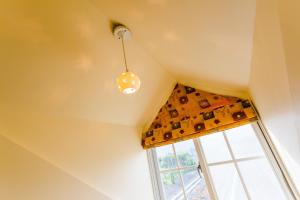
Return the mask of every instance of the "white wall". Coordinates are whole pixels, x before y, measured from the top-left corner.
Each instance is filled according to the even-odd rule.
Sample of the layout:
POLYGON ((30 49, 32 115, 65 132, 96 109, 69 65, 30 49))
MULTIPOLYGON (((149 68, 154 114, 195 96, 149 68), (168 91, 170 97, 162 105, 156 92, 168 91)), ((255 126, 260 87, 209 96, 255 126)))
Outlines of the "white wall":
POLYGON ((76 200, 81 200, 85 199, 92 200, 108 200, 109 198, 77 179, 67 174, 56 167, 45 161, 23 148, 11 142, 0 135, 0 199, 7 200, 65 200, 69 199, 76 200))
POLYGON ((283 43, 287 70, 289 80, 290 90, 292 98, 295 113, 296 117, 296 124, 298 128, 298 131, 300 131, 300 71, 300 61, 299 57, 300 49, 300 25, 299 21, 300 17, 300 1, 296 0, 280 0, 279 5, 279 12, 283 43))
POLYGON ((146 153, 141 147, 139 135, 136 128, 81 120, 82 119, 59 118, 55 116, 44 116, 36 114, 24 113, 20 111, 15 112, 11 110, 0 116, 0 130, 3 135, 18 144, 25 147, 49 162, 62 169, 83 182, 96 189, 108 195, 113 199, 128 200, 151 200, 153 197, 146 153))
MULTIPOLYGON (((263 122, 276 145, 292 177, 297 185, 300 186, 300 133, 297 129, 296 122, 295 104, 300 105, 296 101, 293 103, 291 86, 297 88, 296 83, 292 83, 286 61, 286 51, 285 51, 282 39, 282 33, 280 21, 278 1, 268 0, 257 0, 257 11, 255 27, 251 77, 250 80, 250 92, 255 103, 261 115, 263 122)), ((294 80, 299 79, 299 73, 293 72, 294 80)))

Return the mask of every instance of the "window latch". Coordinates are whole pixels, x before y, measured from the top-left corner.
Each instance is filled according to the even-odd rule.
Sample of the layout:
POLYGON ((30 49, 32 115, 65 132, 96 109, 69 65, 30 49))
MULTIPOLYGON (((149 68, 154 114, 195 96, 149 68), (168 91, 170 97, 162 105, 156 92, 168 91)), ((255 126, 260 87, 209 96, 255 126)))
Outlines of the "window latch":
POLYGON ((197 170, 200 177, 202 177, 202 169, 200 163, 199 163, 197 167, 197 170))

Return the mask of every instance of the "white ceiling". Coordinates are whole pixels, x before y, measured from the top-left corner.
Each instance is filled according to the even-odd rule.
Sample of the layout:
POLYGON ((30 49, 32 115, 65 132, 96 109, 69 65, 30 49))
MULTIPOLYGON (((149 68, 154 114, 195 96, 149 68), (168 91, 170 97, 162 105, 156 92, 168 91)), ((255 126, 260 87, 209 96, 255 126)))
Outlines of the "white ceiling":
POLYGON ((102 11, 110 18, 127 24, 133 31, 140 45, 144 47, 147 52, 165 68, 175 76, 177 80, 194 84, 200 81, 199 85, 209 86, 232 90, 244 89, 248 84, 249 76, 255 13, 255 0, 230 0, 226 1, 214 0, 190 0, 186 1, 156 0, 141 0, 123 1, 111 0, 109 4, 104 0, 92 0, 101 12, 102 11))
POLYGON ((0 105, 17 109, 63 116, 84 118, 89 120, 129 125, 136 125, 153 116, 160 105, 167 97, 176 81, 206 88, 221 88, 225 90, 240 91, 246 89, 250 72, 250 62, 255 10, 255 0, 231 0, 227 1, 213 0, 208 1, 202 0, 177 1, 165 0, 125 0, 121 1, 111 0, 64 0, 30 0, 26 1, 18 0, 5 0, 0 8, 0 58, 1 62, 0 85, 0 105), (138 93, 131 96, 125 96, 119 93, 115 84, 115 78, 123 70, 120 44, 112 35, 109 26, 111 20, 115 20, 126 24, 133 32, 133 38, 127 44, 129 67, 140 76, 142 83, 141 89, 138 93))

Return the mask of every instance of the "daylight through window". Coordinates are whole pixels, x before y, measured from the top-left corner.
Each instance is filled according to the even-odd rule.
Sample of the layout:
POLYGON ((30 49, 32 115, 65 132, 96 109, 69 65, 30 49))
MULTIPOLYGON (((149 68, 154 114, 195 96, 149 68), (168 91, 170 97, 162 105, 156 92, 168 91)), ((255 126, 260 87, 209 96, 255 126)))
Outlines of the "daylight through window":
POLYGON ((215 133, 192 140, 189 140, 152 149, 152 159, 155 170, 155 175, 158 187, 159 198, 163 200, 207 200, 211 199, 228 200, 255 200, 259 199, 270 200, 286 200, 290 197, 285 185, 276 170, 276 166, 270 161, 270 157, 263 142, 263 138, 258 137, 257 130, 253 127, 257 124, 251 124, 221 132, 215 133))

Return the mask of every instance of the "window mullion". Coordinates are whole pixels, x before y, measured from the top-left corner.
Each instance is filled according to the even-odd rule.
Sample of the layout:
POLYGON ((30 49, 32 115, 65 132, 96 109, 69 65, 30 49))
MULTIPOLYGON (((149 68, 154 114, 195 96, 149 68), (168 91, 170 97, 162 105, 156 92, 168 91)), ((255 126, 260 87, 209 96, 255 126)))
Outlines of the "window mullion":
POLYGON ((173 143, 172 145, 173 151, 175 156, 176 162, 177 166, 176 164, 176 169, 178 170, 180 177, 182 188, 184 196, 184 199, 187 200, 186 193, 185 191, 183 179, 180 168, 179 167, 179 162, 176 151, 173 143))
POLYGON ((212 180, 208 167, 204 153, 200 142, 200 138, 196 139, 194 139, 194 142, 196 150, 198 155, 199 163, 202 169, 203 173, 205 179, 209 194, 210 194, 210 198, 213 200, 217 200, 217 195, 216 191, 212 182, 212 180))
POLYGON ((225 133, 226 132, 222 132, 223 135, 227 146, 232 157, 234 165, 237 171, 238 175, 240 179, 245 192, 248 199, 251 200, 251 198, 245 183, 242 176, 236 160, 230 145, 227 137, 225 133))
POLYGON ((182 170, 196 169, 198 167, 196 165, 192 165, 192 166, 178 167, 169 169, 165 169, 159 171, 162 173, 175 171, 182 170))
POLYGON ((231 160, 222 161, 220 162, 215 162, 207 164, 209 167, 212 166, 222 165, 236 162, 241 162, 253 160, 263 159, 266 157, 260 156, 252 156, 254 157, 243 158, 231 160))
POLYGON ((157 159, 157 155, 155 149, 152 149, 147 151, 151 151, 152 155, 152 160, 155 167, 155 172, 154 170, 157 179, 156 179, 159 190, 158 193, 159 191, 159 200, 165 200, 164 190, 162 185, 161 178, 161 173, 159 169, 159 165, 157 159))

